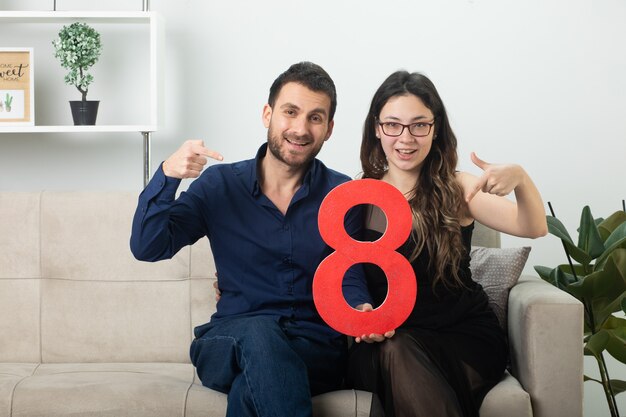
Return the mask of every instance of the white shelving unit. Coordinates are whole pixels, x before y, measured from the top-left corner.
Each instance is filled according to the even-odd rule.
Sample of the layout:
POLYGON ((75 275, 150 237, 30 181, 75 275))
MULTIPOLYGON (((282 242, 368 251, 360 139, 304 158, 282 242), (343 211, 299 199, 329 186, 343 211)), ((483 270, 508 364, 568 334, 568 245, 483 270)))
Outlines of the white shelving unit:
POLYGON ((80 126, 68 125, 37 125, 35 126, 0 126, 0 133, 86 133, 109 132, 153 132, 157 130, 155 125, 97 125, 93 126, 84 125, 80 126))
MULTIPOLYGON (((149 25, 149 100, 146 104, 149 108, 149 123, 137 125, 99 125, 89 126, 55 125, 13 126, 0 126, 0 133, 87 133, 110 132, 136 132, 141 133, 143 140, 143 174, 144 186, 148 182, 151 172, 151 134, 158 130, 158 123, 161 118, 162 108, 161 68, 159 50, 162 50, 163 40, 161 19, 157 13, 148 11, 126 11, 122 12, 110 11, 0 11, 0 26, 8 23, 15 24, 27 24, 50 23, 68 24, 77 21, 93 24, 118 24, 149 25)), ((35 89, 35 100, 37 100, 37 90, 35 89)))

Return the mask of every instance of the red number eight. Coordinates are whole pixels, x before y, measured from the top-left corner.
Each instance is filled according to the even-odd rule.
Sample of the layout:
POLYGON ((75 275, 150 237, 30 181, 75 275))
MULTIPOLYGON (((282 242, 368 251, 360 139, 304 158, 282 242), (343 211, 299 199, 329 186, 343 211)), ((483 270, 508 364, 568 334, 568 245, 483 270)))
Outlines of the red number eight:
POLYGON ((319 314, 327 324, 339 332, 353 336, 380 334, 395 329, 404 322, 411 312, 416 299, 417 285, 414 272, 408 260, 395 250, 408 239, 412 225, 412 217, 410 208, 404 196, 394 187, 382 181, 370 179, 361 179, 347 182, 333 189, 322 202, 318 216, 319 230, 322 238, 335 251, 321 262, 315 274, 313 282, 313 298, 319 314), (387 296, 383 304, 371 312, 361 312, 348 305, 343 295, 342 282, 346 271, 353 265, 358 263, 369 263, 377 265, 385 272, 388 283, 387 296), (345 215, 349 209, 360 204, 374 204, 385 212, 387 220, 387 229, 381 238, 373 242, 358 241, 350 237, 345 230, 344 223, 345 215))

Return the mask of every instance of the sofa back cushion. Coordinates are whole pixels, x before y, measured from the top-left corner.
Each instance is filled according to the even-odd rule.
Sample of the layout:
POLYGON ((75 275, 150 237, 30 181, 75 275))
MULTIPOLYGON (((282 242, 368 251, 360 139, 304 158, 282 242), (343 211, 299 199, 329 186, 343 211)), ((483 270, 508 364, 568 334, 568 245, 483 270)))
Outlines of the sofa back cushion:
POLYGON ((184 247, 172 260, 150 263, 136 261, 129 250, 131 223, 137 200, 136 193, 107 192, 0 193, 0 253, 0 361, 35 362, 188 362, 188 350, 193 325, 208 321, 214 307, 212 280, 215 274, 207 242, 198 242, 199 251, 184 247), (191 267, 192 255, 198 262, 199 266, 191 267))
POLYGON ((40 295, 40 280, 39 195, 28 193, 0 193, 0 362, 38 362, 40 357, 40 309, 39 305, 40 295))

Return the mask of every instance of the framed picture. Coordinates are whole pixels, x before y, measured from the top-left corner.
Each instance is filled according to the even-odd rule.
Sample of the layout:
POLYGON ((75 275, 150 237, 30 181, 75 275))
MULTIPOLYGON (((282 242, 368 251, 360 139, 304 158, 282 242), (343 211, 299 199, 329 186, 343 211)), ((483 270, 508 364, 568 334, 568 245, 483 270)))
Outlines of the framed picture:
POLYGON ((33 48, 6 48, 0 47, 0 125, 34 125, 34 83, 33 60, 33 48))

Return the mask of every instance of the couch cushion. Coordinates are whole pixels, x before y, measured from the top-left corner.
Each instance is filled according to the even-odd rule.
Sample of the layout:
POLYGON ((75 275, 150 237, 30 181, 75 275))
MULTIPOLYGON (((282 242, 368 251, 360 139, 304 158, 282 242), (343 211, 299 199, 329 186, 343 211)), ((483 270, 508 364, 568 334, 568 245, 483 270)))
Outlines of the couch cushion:
POLYGON ((63 416, 134 417, 148 416, 153 417, 168 417, 183 416, 187 393, 193 382, 194 369, 190 364, 161 363, 127 364, 83 364, 41 364, 33 375, 22 380, 15 390, 13 402, 13 417, 59 417, 63 416))
POLYGON ((533 417, 530 395, 525 391, 517 380, 507 372, 506 372, 502 380, 493 388, 488 392, 484 399, 479 412, 480 417, 533 417))
POLYGON ((191 261, 190 266, 191 294, 191 323, 192 331, 194 327, 208 322, 211 316, 216 310, 215 290, 213 284, 216 280, 216 269, 208 238, 202 238, 189 248, 191 252, 190 257, 191 261))
POLYGON ((227 395, 207 388, 197 383, 194 383, 189 390, 185 410, 185 417, 190 417, 225 416, 227 405, 227 395))
MULTIPOLYGON (((356 390, 340 390, 319 395, 312 398, 313 408, 313 417, 382 417, 382 408, 372 408, 372 394, 368 392, 356 390)), ((190 389, 188 394, 185 417, 220 417, 225 415, 227 403, 227 395, 211 390, 195 383, 190 389)))
POLYGON ((477 221, 474 221, 474 227, 472 235, 472 240, 471 242, 472 246, 477 246, 493 248, 499 248, 501 245, 501 237, 499 232, 484 225, 477 221))
POLYGON ((11 279, 0 279, 0 362, 40 362, 40 280, 23 278, 11 279))
MULTIPOLYGON (((69 363, 65 364, 0 364, 0 415, 16 417, 65 417, 69 416, 128 417, 220 417, 225 415, 228 396, 199 385, 195 376, 195 370, 191 364, 169 363, 69 363)), ((371 393, 352 390, 342 390, 313 397, 314 417, 370 417, 371 393)))
POLYGON ((41 260, 42 276, 49 278, 108 281, 127 280, 162 280, 185 279, 189 276, 189 248, 183 248, 173 259, 154 263, 137 261, 131 253, 129 243, 132 219, 137 202, 136 193, 98 192, 91 193, 83 192, 49 193, 42 193, 41 210, 41 260))
POLYGON ((470 254, 471 258, 470 267, 472 272, 472 276, 475 281, 482 285, 489 298, 489 303, 496 315, 502 327, 506 330, 507 322, 507 308, 509 292, 518 280, 524 267, 530 251, 531 247, 509 248, 495 248, 473 247, 470 254))
POLYGON ((40 193, 0 193, 0 217, 2 234, 0 232, 0 279, 7 278, 25 278, 30 279, 40 277, 40 193))
POLYGON ((208 322, 211 316, 216 310, 215 290, 213 284, 217 280, 214 278, 193 278, 190 280, 191 290, 191 333, 193 336, 193 328, 197 326, 208 322))
POLYGON ((0 363, 0 416, 11 416, 11 409, 13 394, 14 390, 22 380, 32 375, 38 364, 34 363, 0 363))
MULTIPOLYGON (((152 263, 136 261, 130 252, 129 240, 133 215, 137 202, 137 193, 105 192, 43 192, 41 198, 41 348, 35 345, 44 362, 189 362, 188 350, 191 339, 192 305, 203 308, 203 302, 191 303, 191 298, 202 296, 191 292, 190 271, 190 247, 184 248, 171 260, 152 263)), ((207 303, 212 292, 205 295, 207 303)), ((205 310, 196 316, 206 316, 205 310)))
POLYGON ((46 279, 42 283, 41 321, 42 325, 42 362, 178 362, 189 362, 189 345, 191 341, 190 322, 190 281, 114 281, 110 282, 96 281, 46 279))
POLYGON ((364 391, 354 390, 340 390, 319 395, 313 398, 313 417, 382 417, 384 413, 379 403, 373 404, 372 393, 364 391))
POLYGON ((0 193, 0 362, 40 362, 39 290, 40 266, 40 239, 39 235, 40 223, 40 193, 0 193))
POLYGON ((215 263, 212 254, 210 244, 208 238, 205 237, 200 239, 190 248, 191 252, 190 257, 191 262, 190 269, 190 276, 193 278, 210 278, 215 279, 216 269, 215 263))

